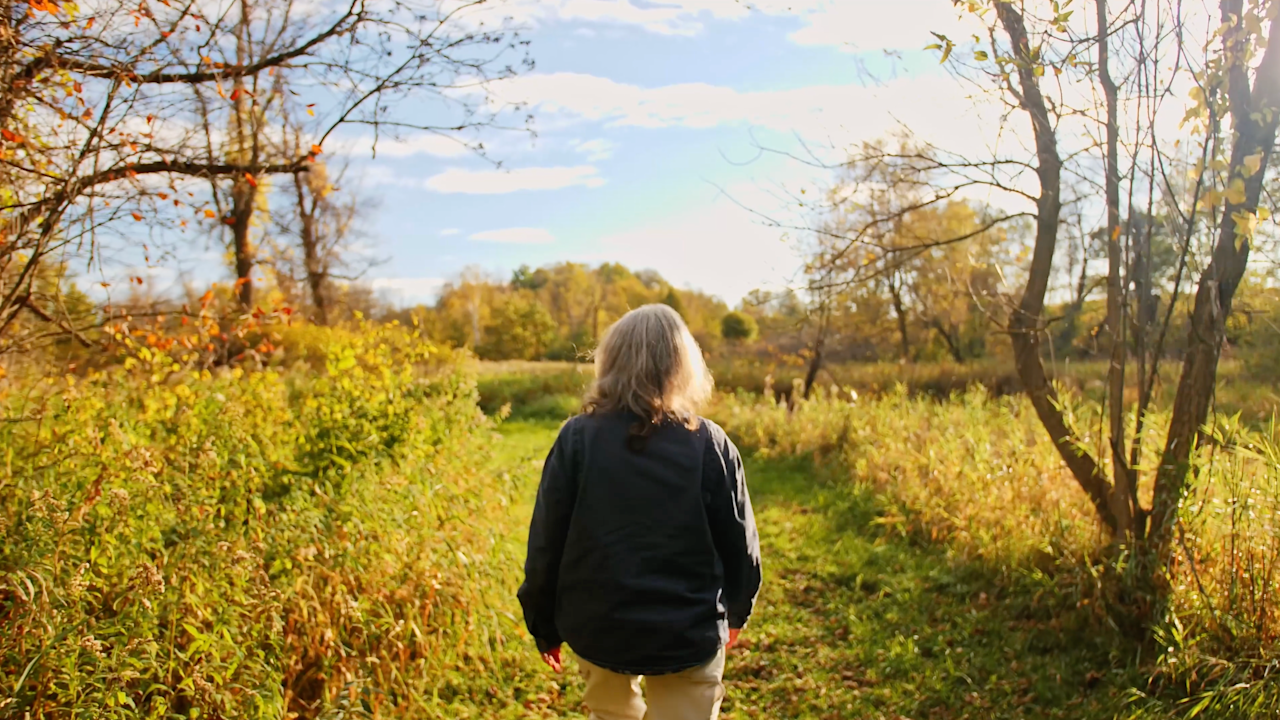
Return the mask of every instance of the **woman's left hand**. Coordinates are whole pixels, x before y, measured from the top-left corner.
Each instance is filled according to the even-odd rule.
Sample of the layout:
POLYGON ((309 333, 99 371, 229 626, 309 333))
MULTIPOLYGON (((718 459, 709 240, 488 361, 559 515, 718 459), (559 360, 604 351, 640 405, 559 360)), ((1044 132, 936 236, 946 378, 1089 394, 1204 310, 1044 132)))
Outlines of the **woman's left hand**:
POLYGON ((563 672, 563 666, 561 656, 561 648, 557 647, 541 654, 542 659, 551 669, 557 673, 563 672))

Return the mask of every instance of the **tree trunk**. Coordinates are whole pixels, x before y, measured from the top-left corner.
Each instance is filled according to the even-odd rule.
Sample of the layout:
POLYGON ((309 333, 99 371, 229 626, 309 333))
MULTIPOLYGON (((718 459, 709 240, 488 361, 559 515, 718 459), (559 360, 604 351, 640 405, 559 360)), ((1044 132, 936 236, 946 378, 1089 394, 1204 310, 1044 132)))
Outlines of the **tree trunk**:
POLYGON ((820 312, 817 334, 814 341, 812 355, 804 381, 803 392, 803 399, 809 399, 813 387, 822 365, 824 348, 828 322, 828 312, 824 307, 820 312))
POLYGON ((1058 334, 1057 343, 1066 353, 1074 345, 1074 341, 1078 335, 1076 326, 1089 290, 1088 281, 1088 249, 1085 237, 1082 233, 1080 246, 1081 250, 1081 264, 1072 301, 1067 307, 1062 320, 1063 326, 1062 331, 1058 334))
POLYGON ((1135 414, 1135 436, 1130 447, 1129 464, 1135 475, 1141 459, 1142 436, 1151 398, 1151 386, 1147 381, 1149 366, 1155 367, 1160 360, 1153 357, 1150 346, 1150 333, 1157 319, 1158 307, 1153 287, 1152 240, 1155 225, 1153 216, 1154 192, 1148 196, 1148 207, 1142 225, 1134 229, 1132 208, 1130 212, 1130 234, 1134 257, 1134 266, 1131 271, 1136 299, 1136 318, 1131 324, 1137 367, 1138 396, 1135 414))
POLYGON ((471 321, 472 347, 473 351, 478 351, 481 341, 480 312, 480 292, 478 286, 472 288, 469 306, 471 321))
MULTIPOLYGON (((245 175, 233 178, 231 226, 237 279, 236 284, 240 303, 246 310, 251 309, 253 300, 252 273, 255 263, 254 251, 250 236, 251 223, 256 199, 256 181, 245 175)), ((233 84, 232 96, 234 105, 233 130, 234 149, 240 160, 256 161, 256 125, 253 121, 249 95, 246 91, 243 76, 237 76, 233 84)), ((244 66, 248 61, 249 52, 247 36, 251 13, 251 6, 248 0, 241 0, 241 17, 237 27, 237 43, 236 47, 237 63, 244 66)))
POLYGON ((903 361, 909 361, 911 350, 906 313, 902 296, 902 290, 900 281, 896 272, 890 275, 889 282, 889 288, 895 312, 900 340, 901 357, 903 361))
POLYGON ((233 238, 233 247, 235 262, 237 294, 241 305, 246 309, 251 309, 253 300, 252 273, 255 264, 254 249, 251 242, 250 233, 255 200, 255 189, 243 178, 239 178, 234 181, 232 192, 232 213, 230 219, 233 238))
POLYGON ((1212 259, 1199 281, 1192 313, 1188 344, 1161 463, 1157 474, 1150 526, 1153 549, 1159 559, 1167 556, 1179 505, 1185 495, 1193 446, 1203 439, 1201 435, 1213 398, 1218 364, 1233 297, 1245 273, 1250 250, 1250 238, 1237 231, 1237 218, 1256 213, 1280 118, 1280 21, 1271 22, 1266 52, 1258 66, 1253 88, 1249 88, 1247 60, 1243 53, 1246 32, 1241 26, 1243 0, 1223 0, 1220 4, 1224 26, 1230 27, 1224 35, 1229 103, 1235 136, 1228 176, 1232 182, 1243 181, 1245 191, 1242 203, 1226 202, 1212 259), (1256 170, 1249 175, 1245 158, 1260 160, 1256 170))
POLYGON ((1126 539, 1135 532, 1136 484, 1127 462, 1124 404, 1126 357, 1125 284, 1122 276, 1123 260, 1122 256, 1118 148, 1119 137, 1117 87, 1109 71, 1109 19, 1106 0, 1096 0, 1098 31, 1098 70, 1105 97, 1106 109, 1106 139, 1105 194, 1107 210, 1106 236, 1108 253, 1107 324, 1111 344, 1108 371, 1108 412, 1110 424, 1109 441, 1113 470, 1113 491, 1109 499, 1112 514, 1116 521, 1116 531, 1126 539))
POLYGON ((958 364, 962 364, 964 361, 963 355, 959 346, 958 338, 953 337, 951 331, 946 328, 941 321, 935 319, 932 324, 934 328, 944 341, 954 361, 958 364))
POLYGON ((1110 482, 1094 458, 1082 450, 1073 430, 1068 426, 1055 390, 1048 380, 1040 354, 1044 301, 1051 274, 1061 210, 1061 177, 1062 163, 1057 147, 1055 130, 1035 72, 1033 55, 1022 15, 1011 3, 995 3, 997 17, 1010 39, 1017 63, 1022 107, 1031 120, 1035 138, 1040 195, 1037 200, 1036 232, 1030 272, 1021 301, 1011 316, 1009 329, 1018 373, 1026 393, 1064 461, 1088 496, 1105 525, 1113 532, 1117 526, 1109 505, 1110 482))
POLYGON ((321 325, 328 325, 330 320, 327 293, 327 271, 319 250, 315 228, 318 200, 312 196, 309 204, 305 185, 300 172, 294 174, 294 181, 297 198, 300 227, 300 240, 303 248, 305 269, 308 286, 316 315, 316 321, 321 325))

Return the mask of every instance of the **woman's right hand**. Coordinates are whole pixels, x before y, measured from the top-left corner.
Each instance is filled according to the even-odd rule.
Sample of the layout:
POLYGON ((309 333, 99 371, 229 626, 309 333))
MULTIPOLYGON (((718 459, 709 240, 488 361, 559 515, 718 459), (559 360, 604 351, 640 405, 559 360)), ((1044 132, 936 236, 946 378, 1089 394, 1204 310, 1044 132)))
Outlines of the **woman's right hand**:
POLYGON ((544 663, 548 665, 554 672, 559 673, 563 672, 563 666, 560 646, 556 647, 546 652, 540 654, 544 663))

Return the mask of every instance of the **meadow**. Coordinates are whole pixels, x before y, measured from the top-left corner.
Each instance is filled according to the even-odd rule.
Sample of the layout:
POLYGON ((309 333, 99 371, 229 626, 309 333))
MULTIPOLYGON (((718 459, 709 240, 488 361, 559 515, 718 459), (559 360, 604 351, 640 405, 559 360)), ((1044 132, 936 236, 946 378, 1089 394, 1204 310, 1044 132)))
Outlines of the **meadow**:
MULTIPOLYGON (((826 385, 805 401, 781 392, 723 391, 708 411, 746 452, 768 559, 774 561, 759 628, 741 652, 729 717, 1058 717, 1066 718, 1265 717, 1280 711, 1274 599, 1280 589, 1280 436, 1274 423, 1242 412, 1219 416, 1215 446, 1202 456, 1200 477, 1184 508, 1165 619, 1150 635, 1128 626, 1132 608, 1116 582, 1124 561, 1115 557, 1089 503, 1067 471, 1023 397, 995 394, 977 381, 940 398, 935 384, 872 383, 887 377, 885 366, 836 369, 861 380, 858 387, 826 385)), ((520 419, 508 425, 535 452, 549 445, 560 409, 570 409, 591 374, 572 364, 489 363, 480 380, 481 405, 520 419)), ((1225 375, 1237 384, 1227 398, 1274 398, 1274 388, 1244 381, 1243 369, 1228 365, 1225 375)), ((1086 365, 1068 396, 1084 421, 1092 410, 1086 389, 1094 369, 1086 365)), ((948 367, 913 368, 903 378, 953 381, 948 367)))
MULTIPOLYGON (((591 374, 588 367, 537 363, 478 363, 397 326, 283 329, 277 350, 262 363, 203 368, 179 351, 134 343, 110 367, 4 383, 0 493, 1 717, 579 718, 580 688, 574 675, 555 676, 539 664, 515 604, 524 532, 543 455, 591 374)), ((1185 508, 1167 618, 1149 638, 1125 630, 1125 598, 1115 592, 1116 561, 1084 500, 1021 398, 975 387, 943 397, 904 386, 867 392, 830 384, 805 401, 743 390, 721 393, 708 410, 744 450, 765 546, 767 581, 759 613, 730 661, 727 718, 1033 718, 1264 717, 1280 709, 1275 670, 1280 548, 1280 440, 1273 425, 1223 419, 1185 508)))

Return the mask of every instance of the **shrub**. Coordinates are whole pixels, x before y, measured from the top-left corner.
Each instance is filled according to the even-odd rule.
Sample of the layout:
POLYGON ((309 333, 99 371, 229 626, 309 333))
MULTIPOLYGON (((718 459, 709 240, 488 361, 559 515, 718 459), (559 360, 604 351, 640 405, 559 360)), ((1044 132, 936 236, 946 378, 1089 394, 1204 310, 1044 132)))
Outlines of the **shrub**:
POLYGON ((490 415, 500 414, 507 406, 512 416, 519 418, 562 419, 576 413, 581 405, 581 400, 594 375, 593 366, 573 363, 546 362, 481 363, 478 387, 481 408, 490 415))
POLYGON ((12 717, 275 717, 358 711, 402 717, 430 715, 484 681, 486 660, 504 641, 483 599, 510 586, 512 564, 494 544, 505 486, 483 472, 490 422, 477 410, 474 380, 450 357, 401 328, 364 326, 349 331, 308 328, 282 332, 296 361, 290 370, 188 370, 182 358, 131 345, 123 365, 94 375, 33 381, 1 395, 0 542, 0 672, 7 679, 1 714, 12 717))
POLYGON ((721 336, 727 340, 736 341, 748 341, 754 339, 758 334, 759 329, 755 319, 744 313, 734 311, 726 314, 721 320, 721 336))

